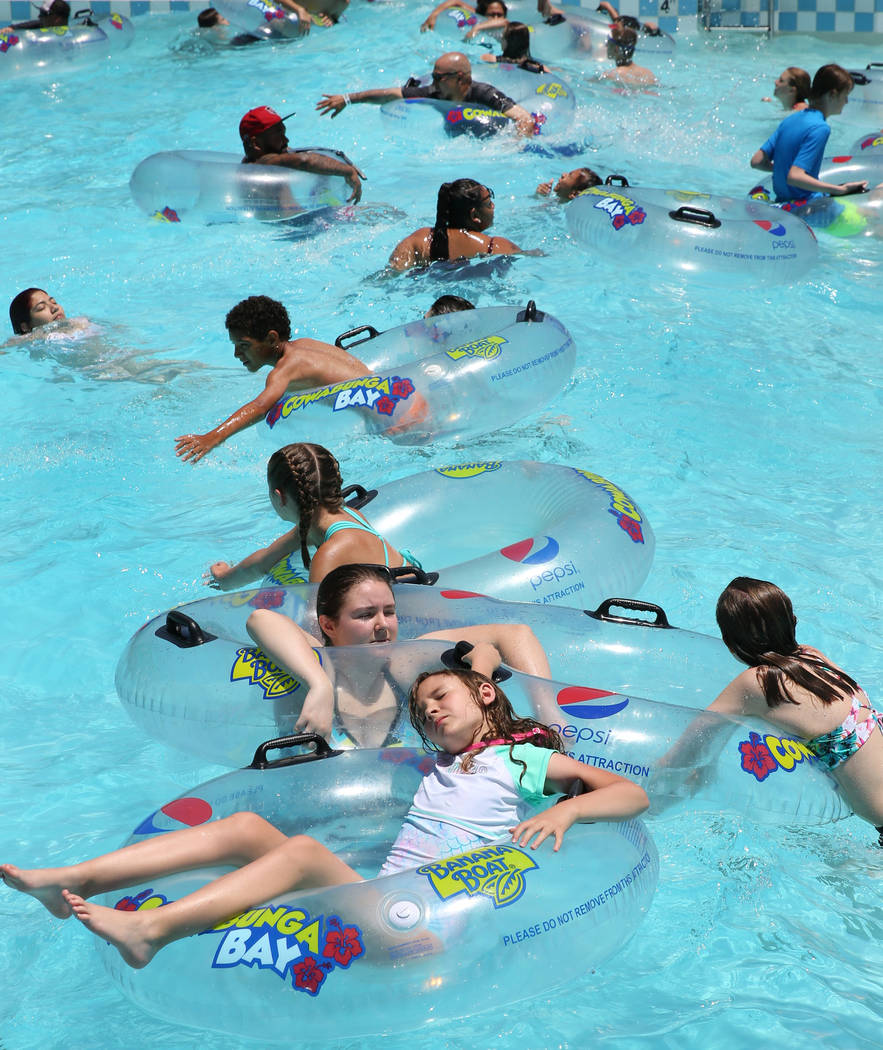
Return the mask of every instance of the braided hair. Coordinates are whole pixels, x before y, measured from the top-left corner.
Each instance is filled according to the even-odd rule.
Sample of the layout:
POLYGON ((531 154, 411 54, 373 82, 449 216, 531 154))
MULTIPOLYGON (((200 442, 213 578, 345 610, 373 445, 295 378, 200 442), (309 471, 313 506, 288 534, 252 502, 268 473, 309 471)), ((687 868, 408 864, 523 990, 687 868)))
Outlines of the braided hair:
POLYGON ((313 522, 316 510, 320 507, 332 513, 340 511, 343 505, 342 482, 338 461, 331 452, 319 445, 308 443, 295 443, 281 448, 270 457, 267 467, 268 486, 272 490, 278 490, 295 503, 298 510, 298 527, 301 544, 301 553, 304 565, 309 568, 310 558, 307 546, 307 537, 313 522))
POLYGON ((797 704, 787 688, 789 681, 806 690, 823 703, 827 704, 859 690, 857 683, 844 672, 832 667, 797 643, 795 633, 797 622, 790 599, 780 588, 770 582, 739 576, 732 581, 717 600, 716 616, 723 640, 734 656, 749 666, 757 669, 758 683, 770 708, 786 703, 797 704))
POLYGON ((432 230, 429 254, 431 261, 449 260, 448 230, 468 227, 472 220, 472 211, 481 205, 482 199, 482 191, 486 188, 480 183, 472 179, 465 178, 441 185, 438 192, 436 221, 432 230))

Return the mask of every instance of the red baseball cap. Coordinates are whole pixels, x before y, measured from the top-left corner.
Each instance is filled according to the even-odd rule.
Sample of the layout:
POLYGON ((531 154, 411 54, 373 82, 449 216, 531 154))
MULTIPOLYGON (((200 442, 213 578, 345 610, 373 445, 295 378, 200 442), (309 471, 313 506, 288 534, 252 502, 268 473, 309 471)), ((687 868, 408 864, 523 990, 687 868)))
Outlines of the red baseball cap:
POLYGON ((247 112, 240 121, 239 129, 240 137, 244 140, 249 137, 261 134, 277 124, 296 114, 291 113, 283 117, 270 107, 262 106, 253 109, 247 112))

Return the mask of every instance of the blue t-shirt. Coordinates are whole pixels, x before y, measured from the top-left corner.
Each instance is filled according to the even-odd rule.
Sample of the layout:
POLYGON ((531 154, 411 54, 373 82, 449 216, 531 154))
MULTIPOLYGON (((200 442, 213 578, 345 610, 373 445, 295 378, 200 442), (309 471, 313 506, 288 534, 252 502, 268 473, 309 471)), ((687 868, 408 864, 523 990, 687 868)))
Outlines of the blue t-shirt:
POLYGON ((795 165, 801 168, 810 176, 818 177, 825 147, 830 134, 830 128, 820 110, 809 108, 790 115, 783 120, 775 131, 761 147, 762 151, 773 160, 773 184, 777 202, 810 197, 816 194, 787 183, 787 176, 791 167, 795 165))

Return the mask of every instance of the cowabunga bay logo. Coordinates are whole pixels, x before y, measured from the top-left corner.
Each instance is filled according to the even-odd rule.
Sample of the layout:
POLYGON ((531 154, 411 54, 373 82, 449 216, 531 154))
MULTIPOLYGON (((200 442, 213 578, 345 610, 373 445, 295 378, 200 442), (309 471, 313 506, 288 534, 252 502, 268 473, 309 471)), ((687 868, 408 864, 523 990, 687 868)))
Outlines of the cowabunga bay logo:
POLYGON ((230 682, 245 681, 260 688, 264 699, 273 700, 293 694, 300 688, 301 683, 293 678, 285 671, 276 665, 257 647, 241 647, 237 651, 235 660, 230 672, 230 682))
POLYGON ((488 897, 496 908, 509 906, 521 897, 526 887, 525 872, 540 868, 534 859, 519 848, 508 845, 483 847, 419 867, 416 874, 426 877, 437 896, 445 901, 462 894, 474 897, 479 895, 488 897))
POLYGON ((643 519, 637 507, 619 487, 606 479, 589 471, 573 468, 575 472, 607 492, 611 500, 608 512, 616 518, 621 528, 626 532, 633 542, 643 544, 644 540, 641 524, 643 519))

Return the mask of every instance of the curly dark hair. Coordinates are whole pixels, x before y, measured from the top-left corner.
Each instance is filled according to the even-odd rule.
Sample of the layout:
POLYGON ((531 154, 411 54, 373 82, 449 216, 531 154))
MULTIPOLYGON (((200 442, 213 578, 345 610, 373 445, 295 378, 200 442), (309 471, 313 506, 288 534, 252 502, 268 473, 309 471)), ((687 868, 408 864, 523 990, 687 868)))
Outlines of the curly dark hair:
POLYGON ((289 315, 283 304, 267 296, 259 295, 248 297, 235 305, 228 313, 225 320, 227 330, 255 339, 265 339, 271 330, 276 331, 282 341, 290 339, 291 327, 289 315))

